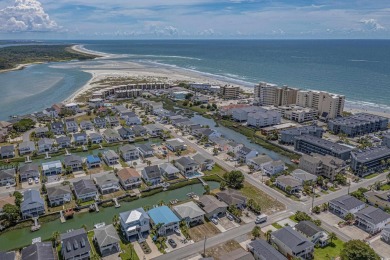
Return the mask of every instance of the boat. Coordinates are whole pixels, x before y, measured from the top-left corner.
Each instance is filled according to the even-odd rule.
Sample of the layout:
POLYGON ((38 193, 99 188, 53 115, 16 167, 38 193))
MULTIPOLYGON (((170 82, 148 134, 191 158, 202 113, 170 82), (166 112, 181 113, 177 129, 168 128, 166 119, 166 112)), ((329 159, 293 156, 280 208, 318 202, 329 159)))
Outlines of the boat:
POLYGON ((31 227, 31 232, 34 232, 39 230, 41 226, 39 225, 35 225, 31 227))
POLYGON ((64 210, 64 217, 67 219, 72 218, 74 215, 74 210, 72 209, 68 209, 64 210))
POLYGON ((105 225, 105 222, 101 222, 103 223, 98 223, 94 225, 95 229, 103 227, 105 227, 106 223, 105 225))

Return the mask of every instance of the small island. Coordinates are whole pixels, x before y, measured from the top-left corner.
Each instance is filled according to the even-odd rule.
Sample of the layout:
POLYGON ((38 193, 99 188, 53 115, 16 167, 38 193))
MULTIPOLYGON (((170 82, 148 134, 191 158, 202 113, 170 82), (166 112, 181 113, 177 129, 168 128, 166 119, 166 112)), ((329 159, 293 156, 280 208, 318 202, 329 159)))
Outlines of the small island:
POLYGON ((36 63, 51 62, 63 61, 76 60, 81 60, 94 59, 100 56, 84 53, 78 52, 72 48, 72 45, 25 45, 23 46, 12 46, 8 47, 0 48, 0 72, 4 72, 12 70, 22 69, 28 64, 36 63))

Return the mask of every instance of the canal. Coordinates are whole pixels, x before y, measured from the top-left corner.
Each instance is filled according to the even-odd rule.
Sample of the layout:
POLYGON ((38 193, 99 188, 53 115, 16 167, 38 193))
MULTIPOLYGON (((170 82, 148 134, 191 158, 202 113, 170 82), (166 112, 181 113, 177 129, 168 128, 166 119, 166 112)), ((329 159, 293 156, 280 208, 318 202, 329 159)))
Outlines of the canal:
MULTIPOLYGON (((31 244, 33 238, 41 237, 42 241, 50 239, 54 231, 58 231, 63 233, 71 229, 81 228, 83 225, 87 225, 88 230, 93 229, 94 224, 104 222, 108 224, 112 223, 113 216, 126 211, 145 206, 151 206, 156 205, 162 200, 167 203, 172 199, 184 200, 188 199, 187 195, 190 191, 202 196, 204 189, 201 184, 196 184, 169 191, 165 191, 157 194, 130 202, 120 202, 121 206, 120 208, 110 207, 104 208, 99 206, 100 212, 96 213, 96 212, 91 213, 87 212, 78 214, 75 214, 74 218, 66 221, 66 223, 60 223, 60 219, 42 224, 41 229, 35 232, 30 232, 30 227, 8 231, 0 235, 0 251, 8 251, 14 249, 23 247, 31 244)), ((207 182, 212 190, 219 187, 219 182, 207 182)))

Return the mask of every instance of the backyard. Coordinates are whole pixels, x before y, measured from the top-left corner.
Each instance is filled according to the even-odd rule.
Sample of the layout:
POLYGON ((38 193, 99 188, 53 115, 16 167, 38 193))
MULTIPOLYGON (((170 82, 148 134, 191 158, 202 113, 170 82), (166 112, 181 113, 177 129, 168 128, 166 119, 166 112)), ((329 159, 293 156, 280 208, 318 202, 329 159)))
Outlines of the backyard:
POLYGON ((333 240, 333 242, 328 244, 326 247, 322 248, 315 248, 314 253, 314 258, 316 259, 325 260, 336 259, 336 257, 340 256, 340 254, 343 248, 343 244, 344 244, 341 240, 337 239, 335 240, 333 240))

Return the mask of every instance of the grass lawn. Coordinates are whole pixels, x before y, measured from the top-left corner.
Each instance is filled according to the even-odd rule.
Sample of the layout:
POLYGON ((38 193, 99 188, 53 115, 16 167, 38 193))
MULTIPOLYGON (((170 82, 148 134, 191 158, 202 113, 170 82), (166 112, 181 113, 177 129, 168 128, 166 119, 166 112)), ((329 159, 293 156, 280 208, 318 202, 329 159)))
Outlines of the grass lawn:
POLYGON ((121 259, 124 260, 139 260, 139 258, 134 249, 134 248, 131 243, 124 244, 121 240, 120 245, 122 252, 120 255, 121 259))
POLYGON ((280 210, 284 209, 284 205, 264 192, 258 189, 252 185, 247 182, 244 182, 244 187, 240 190, 244 196, 245 196, 249 199, 252 199, 260 205, 261 209, 262 212, 266 212, 266 211, 271 209, 280 210))
POLYGON ((94 204, 95 201, 93 200, 91 200, 89 201, 82 202, 78 205, 81 206, 85 206, 89 205, 94 204))
POLYGON ((84 115, 80 116, 76 118, 76 122, 79 123, 83 121, 89 121, 87 120, 92 121, 96 116, 92 114, 90 115, 92 116, 84 115))
POLYGON ((333 192, 337 191, 336 190, 334 187, 330 187, 329 190, 333 192))
POLYGON ((93 254, 94 254, 98 255, 95 248, 93 241, 94 233, 94 231, 89 231, 87 234, 89 242, 91 246, 92 255, 93 254))
POLYGON ((221 177, 223 177, 223 174, 227 172, 217 164, 215 164, 212 170, 208 170, 203 172, 207 175, 210 175, 215 174, 221 177))
POLYGON ((329 259, 334 259, 339 256, 342 250, 343 246, 344 243, 341 240, 337 239, 332 242, 332 244, 328 244, 326 247, 322 248, 315 248, 314 251, 314 259, 326 260, 329 259))
POLYGON ((390 190, 390 184, 384 184, 386 185, 382 185, 380 188, 380 190, 385 191, 390 190))
POLYGON ((368 175, 363 178, 365 179, 371 179, 379 175, 379 173, 374 173, 369 175, 368 175))
POLYGON ((329 194, 329 192, 327 191, 323 191, 322 189, 321 193, 325 194, 329 194))
POLYGON ((280 229, 283 228, 279 223, 275 222, 276 223, 272 223, 272 226, 276 228, 276 229, 280 229))
POLYGON ((293 215, 288 218, 297 223, 299 222, 295 219, 295 215, 293 215))

